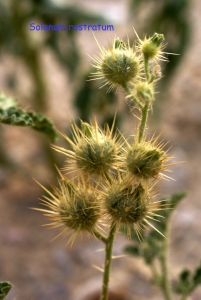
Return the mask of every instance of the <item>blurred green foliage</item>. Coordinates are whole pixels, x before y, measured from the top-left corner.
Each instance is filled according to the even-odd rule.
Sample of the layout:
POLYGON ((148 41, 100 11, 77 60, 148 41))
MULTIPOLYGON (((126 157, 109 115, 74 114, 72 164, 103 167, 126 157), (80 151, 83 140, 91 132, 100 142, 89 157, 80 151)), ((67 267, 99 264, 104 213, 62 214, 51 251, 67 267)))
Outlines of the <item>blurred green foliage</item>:
MULTIPOLYGON (((59 5, 49 0, 33 0, 25 3, 23 0, 16 1, 0 1, 0 44, 1 50, 21 58, 29 69, 35 86, 35 90, 32 96, 33 104, 36 109, 40 111, 45 111, 47 104, 47 99, 46 82, 42 75, 40 55, 45 48, 50 48, 55 58, 60 64, 65 71, 67 76, 73 80, 78 77, 78 68, 81 62, 80 53, 76 39, 77 32, 73 30, 59 31, 51 31, 45 32, 42 42, 33 44, 30 38, 29 25, 32 21, 41 24, 57 24, 72 25, 84 23, 101 23, 108 22, 101 15, 86 12, 75 6, 71 5, 59 5)), ((141 30, 149 34, 154 31, 161 32, 165 35, 168 43, 167 52, 175 53, 179 53, 180 56, 172 56, 170 62, 165 68, 165 77, 167 83, 167 76, 176 66, 185 50, 189 36, 189 27, 187 15, 188 0, 173 0, 161 1, 160 5, 157 5, 156 0, 131 0, 129 10, 130 16, 135 18, 136 10, 143 10, 146 6, 152 2, 157 9, 153 10, 148 14, 146 22, 141 30)), ((116 98, 113 92, 103 96, 101 90, 97 90, 95 86, 87 81, 90 70, 85 74, 79 76, 80 82, 75 92, 74 103, 79 113, 79 117, 88 122, 93 111, 100 111, 103 121, 108 121, 111 125, 111 120, 112 116, 108 113, 111 107, 116 105, 116 98)), ((11 74, 7 79, 7 84, 11 87, 15 87, 16 83, 15 74, 11 74)))
MULTIPOLYGON (((32 99, 38 110, 44 110, 47 105, 46 84, 42 74, 40 58, 40 55, 45 47, 49 47, 57 60, 72 79, 76 74, 76 70, 80 63, 80 55, 75 37, 77 31, 50 31, 46 32, 40 45, 31 42, 29 28, 29 24, 32 22, 55 25, 56 24, 63 24, 67 26, 70 24, 77 24, 83 22, 91 22, 104 21, 102 17, 83 12, 81 9, 70 6, 59 6, 47 0, 40 0, 42 1, 33 0, 25 3, 23 0, 13 1, 0 1, 0 44, 1 50, 21 58, 29 69, 35 85, 35 92, 32 96, 32 99)), ((15 87, 15 74, 13 74, 13 79, 8 81, 15 87)))
MULTIPOLYGON (((106 94, 105 89, 97 89, 97 83, 94 83, 94 81, 88 81, 91 69, 89 72, 87 72, 81 84, 80 88, 75 95, 74 103, 77 108, 80 119, 86 122, 89 122, 91 116, 97 114, 102 117, 101 120, 103 127, 107 123, 111 127, 114 119, 114 115, 115 109, 117 105, 117 100, 116 95, 114 91, 112 91, 106 94)), ((121 115, 116 116, 115 126, 120 125, 121 115)))
MULTIPOLYGON (((61 31, 43 31, 38 42, 32 39, 32 33, 29 29, 29 23, 34 22, 37 24, 55 24, 73 25, 85 23, 97 24, 98 23, 111 23, 107 19, 97 14, 85 11, 76 4, 57 4, 56 1, 44 0, 17 1, 13 0, 8 1, 4 0, 0 2, 0 54, 12 55, 21 60, 27 69, 31 77, 34 86, 33 91, 29 96, 29 104, 35 111, 45 113, 48 107, 48 95, 47 90, 48 82, 48 78, 44 78, 43 71, 43 67, 41 55, 43 51, 49 49, 69 80, 73 83, 70 88, 74 87, 73 96, 73 102, 78 113, 78 117, 84 121, 88 122, 92 117, 92 115, 98 115, 102 126, 106 121, 111 127, 117 103, 117 98, 113 90, 106 94, 104 89, 96 89, 100 84, 93 81, 86 81, 90 76, 91 68, 84 73, 80 72, 81 58, 80 51, 77 41, 77 37, 78 31, 71 30, 61 31)), ((163 33, 166 37, 168 44, 167 52, 172 52, 181 54, 185 51, 189 35, 189 27, 187 15, 188 4, 188 0, 180 0, 176 1, 172 0, 162 1, 159 6, 155 0, 131 0, 128 9, 131 17, 135 18, 139 10, 144 10, 147 5, 151 3, 158 9, 152 10, 148 13, 147 20, 140 30, 149 34, 155 31, 163 33)), ((16 94, 18 87, 17 74, 7 71, 6 85, 16 94)), ((167 82, 167 73, 170 73, 178 63, 182 56, 171 56, 170 63, 165 66, 164 70, 166 82, 167 82)), ((122 113, 118 113, 116 119, 116 126, 120 127, 122 113)), ((51 159, 55 156, 48 150, 49 154, 45 155, 51 159)), ((43 145, 43 151, 47 153, 47 145, 43 145)), ((67 99, 66 95, 63 96, 67 99)))
MULTIPOLYGON (((84 12, 80 9, 70 5, 60 6, 48 0, 17 1, 13 0, 9 1, 0 1, 0 47, 1 55, 5 54, 14 56, 23 62, 32 78, 34 88, 29 97, 29 104, 35 111, 45 113, 48 106, 47 83, 47 78, 44 78, 41 60, 41 54, 43 50, 49 48, 57 61, 66 73, 66 76, 73 80, 78 77, 77 69, 80 65, 80 54, 76 40, 76 31, 53 31, 43 32, 42 40, 40 36, 40 42, 33 42, 29 29, 29 25, 32 21, 38 24, 59 24, 63 23, 64 25, 82 23, 104 22, 104 19, 97 15, 84 12)), ((12 107, 5 112, 1 112, 1 120, 8 123, 26 125, 32 126, 36 130, 43 131, 53 139, 56 137, 55 131, 53 126, 48 119, 39 114, 17 109, 12 107)), ((54 169, 53 162, 59 164, 52 150, 47 143, 43 142, 41 149, 44 152, 50 166, 54 169)), ((17 77, 16 73, 11 73, 8 69, 6 81, 7 86, 16 94, 18 89, 17 77)), ((10 159, 5 154, 1 156, 1 163, 9 165, 8 163, 10 159)), ((4 149, 0 148, 0 154, 5 153, 4 149)))
POLYGON ((174 288, 175 292, 182 295, 189 296, 197 287, 197 286, 201 284, 201 265, 193 272, 192 272, 187 269, 183 270, 180 275, 177 283, 175 283, 174 288))

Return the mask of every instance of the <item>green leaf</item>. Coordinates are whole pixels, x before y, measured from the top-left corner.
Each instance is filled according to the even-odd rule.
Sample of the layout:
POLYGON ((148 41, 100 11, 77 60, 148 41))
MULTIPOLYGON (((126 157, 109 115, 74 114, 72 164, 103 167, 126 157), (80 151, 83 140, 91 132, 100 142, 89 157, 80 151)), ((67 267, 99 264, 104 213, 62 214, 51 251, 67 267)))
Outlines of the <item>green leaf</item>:
POLYGON ((154 229, 153 231, 151 230, 147 236, 142 246, 142 252, 144 259, 147 264, 152 264, 152 263, 156 257, 159 257, 164 250, 164 237, 163 237, 160 235, 154 229))
MULTIPOLYGON (((170 217, 176 207, 185 196, 186 198, 186 192, 178 192, 173 194, 168 198, 164 198, 161 200, 165 202, 162 203, 169 205, 166 209, 160 211, 160 215, 164 218, 160 218, 160 222, 158 222, 155 225, 160 232, 164 234, 165 234, 167 225, 170 217)), ((163 239, 162 235, 161 238, 163 239)), ((159 238, 160 240, 160 237, 159 238)))
POLYGON ((1 300, 5 299, 10 290, 11 290, 12 286, 9 282, 0 282, 0 300, 1 300))
POLYGON ((195 286, 198 286, 196 285, 201 284, 201 266, 199 267, 195 270, 195 275, 194 273, 193 279, 195 286))
POLYGON ((175 285, 174 289, 176 293, 184 295, 190 295, 201 282, 201 266, 199 266, 194 272, 194 274, 188 270, 187 269, 182 271, 180 274, 178 282, 175 285))
POLYGON ((186 282, 189 278, 190 274, 190 271, 186 269, 187 270, 182 271, 182 273, 180 275, 180 279, 182 282, 186 282))
POLYGON ((41 132, 45 134, 53 141, 57 138, 58 134, 57 136, 56 130, 52 122, 42 114, 34 112, 35 111, 27 111, 22 109, 17 106, 19 105, 17 101, 17 100, 8 97, 3 94, 0 94, 0 122, 6 124, 18 126, 29 126, 33 129, 37 131, 41 132))
POLYGON ((174 289, 177 294, 188 295, 190 294, 193 289, 194 284, 193 286, 190 276, 190 271, 188 270, 184 270, 180 273, 179 280, 175 286, 174 289))

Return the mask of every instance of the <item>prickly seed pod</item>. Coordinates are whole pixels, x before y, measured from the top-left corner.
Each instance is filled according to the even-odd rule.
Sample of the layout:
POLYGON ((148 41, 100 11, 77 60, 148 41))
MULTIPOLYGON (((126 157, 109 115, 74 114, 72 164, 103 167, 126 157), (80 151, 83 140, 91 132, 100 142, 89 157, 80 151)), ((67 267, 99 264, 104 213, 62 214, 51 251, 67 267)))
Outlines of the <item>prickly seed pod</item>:
MULTIPOLYGON (((85 138, 81 141, 79 146, 75 152, 76 155, 78 159, 77 160, 77 164, 78 168, 90 173, 95 173, 99 174, 108 171, 108 170, 114 162, 115 150, 115 146, 113 141, 105 136, 100 134, 100 133, 96 136, 94 131, 93 133, 93 129, 91 126, 90 135, 87 137, 85 133, 85 138)), ((89 125, 83 122, 82 127, 88 129, 89 125)))
POLYGON ((107 53, 104 58, 102 62, 101 68, 104 76, 108 81, 113 83, 115 84, 124 85, 129 82, 134 78, 135 78, 139 71, 139 65, 138 61, 135 56, 135 54, 131 51, 133 50, 128 51, 124 50, 121 48, 116 48, 118 49, 113 49, 111 53, 107 53))
POLYGON ((140 185, 133 190, 131 185, 123 189, 119 186, 115 186, 111 188, 108 192, 108 196, 105 200, 105 205, 108 213, 112 219, 118 222, 131 224, 140 222, 146 215, 147 211, 147 206, 146 208, 147 200, 147 195, 144 188, 140 185))
POLYGON ((130 181, 126 177, 123 181, 119 176, 118 180, 112 179, 110 184, 106 187, 103 193, 103 197, 102 201, 105 208, 107 218, 112 222, 115 222, 117 225, 125 227, 129 237, 131 233, 130 230, 132 225, 139 238, 141 238, 141 230, 146 227, 146 223, 147 224, 155 229, 155 228, 147 219, 153 219, 154 216, 159 216, 154 211, 160 210, 163 205, 150 201, 154 196, 154 192, 151 192, 151 188, 144 187, 142 184, 140 184, 134 187, 130 181))
POLYGON ((137 177, 141 177, 145 179, 148 179, 158 175, 162 166, 162 158, 164 154, 164 152, 159 150, 156 148, 152 148, 146 149, 140 145, 139 145, 131 149, 128 153, 128 155, 126 160, 128 169, 133 175, 137 177))
POLYGON ((126 169, 130 174, 132 176, 139 179, 147 180, 155 178, 160 175, 165 176, 161 174, 161 170, 162 171, 167 168, 168 165, 164 164, 171 158, 167 154, 163 149, 164 145, 160 144, 157 145, 157 139, 149 141, 144 140, 140 142, 135 142, 131 147, 128 143, 125 160, 123 164, 126 168, 126 169))
POLYGON ((62 219, 64 224, 68 227, 75 230, 79 229, 82 230, 91 231, 96 223, 100 215, 100 208, 97 204, 97 195, 94 195, 90 190, 81 188, 77 191, 74 191, 74 194, 71 193, 71 198, 73 195, 73 201, 69 201, 68 205, 61 203, 60 209, 60 213, 61 219, 62 219))
POLYGON ((65 154, 71 160, 68 160, 68 164, 65 170, 70 171, 74 171, 78 168, 80 171, 91 174, 95 174, 102 175, 106 172, 111 168, 114 167, 117 160, 117 155, 121 147, 121 143, 119 137, 116 135, 113 136, 114 123, 111 131, 107 125, 105 132, 102 131, 98 126, 96 122, 89 124, 82 122, 81 130, 74 123, 72 126, 73 138, 72 142, 67 136, 63 135, 72 147, 73 151, 55 146, 53 148, 58 151, 65 154))
POLYGON ((77 235, 82 231, 87 231, 93 233, 93 229, 94 230, 101 215, 101 211, 100 204, 98 200, 98 196, 96 190, 88 186, 83 177, 77 182, 69 181, 63 177, 60 181, 60 190, 53 185, 53 192, 48 191, 45 187, 38 183, 44 190, 48 193, 49 197, 45 197, 40 203, 48 208, 44 209, 35 209, 44 212, 46 216, 50 218, 52 221, 49 225, 54 228, 57 227, 63 227, 62 235, 66 236, 72 229, 74 232, 69 240, 73 243, 77 235))
POLYGON ((94 67, 96 68, 97 72, 93 73, 92 74, 93 79, 105 79, 105 85, 110 85, 109 90, 115 88, 119 86, 124 86, 128 83, 132 81, 133 79, 138 78, 141 71, 140 59, 129 45, 130 44, 126 45, 123 41, 118 38, 114 40, 113 46, 110 46, 108 50, 102 48, 99 44, 99 48, 101 51, 100 57, 94 57, 93 59, 95 63, 94 67))

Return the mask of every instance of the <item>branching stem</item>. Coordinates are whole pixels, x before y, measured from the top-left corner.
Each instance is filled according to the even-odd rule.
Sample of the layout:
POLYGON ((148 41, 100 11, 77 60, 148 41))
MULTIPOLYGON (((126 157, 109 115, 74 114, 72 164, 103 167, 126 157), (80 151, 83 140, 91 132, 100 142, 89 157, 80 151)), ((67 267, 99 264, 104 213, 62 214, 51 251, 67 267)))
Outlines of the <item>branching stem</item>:
POLYGON ((100 232, 96 229, 94 227, 93 232, 93 234, 100 240, 104 243, 106 244, 107 242, 107 237, 100 232))
POLYGON ((105 251, 106 251, 105 258, 104 274, 103 277, 102 292, 101 299, 99 300, 108 300, 108 292, 109 278, 110 268, 112 257, 112 252, 114 239, 117 225, 113 222, 111 225, 109 234, 106 242, 105 251))
POLYGON ((144 109, 143 108, 143 105, 136 97, 132 96, 132 93, 129 87, 127 87, 129 86, 125 84, 123 87, 126 92, 130 97, 133 101, 135 105, 137 105, 140 110, 144 109))
POLYGON ((146 101, 146 102, 142 110, 141 111, 142 115, 141 118, 141 122, 139 128, 139 136, 138 138, 140 143, 143 137, 146 126, 147 119, 148 115, 149 107, 149 101, 146 101))

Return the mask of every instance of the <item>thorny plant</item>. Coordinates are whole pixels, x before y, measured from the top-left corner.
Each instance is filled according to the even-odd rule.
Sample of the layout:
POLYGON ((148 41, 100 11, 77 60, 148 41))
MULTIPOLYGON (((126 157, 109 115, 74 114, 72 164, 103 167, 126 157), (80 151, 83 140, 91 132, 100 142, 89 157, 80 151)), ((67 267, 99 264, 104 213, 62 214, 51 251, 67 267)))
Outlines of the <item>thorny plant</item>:
MULTIPOLYGON (((72 232, 68 242, 72 245, 78 234, 82 232, 89 233, 105 243, 105 263, 103 273, 101 300, 107 300, 110 268, 111 264, 113 243, 119 230, 124 231, 129 237, 133 237, 133 231, 141 242, 140 247, 130 247, 129 251, 136 254, 140 252, 147 262, 146 250, 144 246, 154 231, 166 241, 165 237, 166 231, 161 221, 161 228, 153 223, 161 217, 166 217, 171 201, 154 200, 156 195, 155 184, 162 178, 169 178, 164 172, 168 171, 171 158, 165 149, 166 145, 159 141, 159 137, 148 138, 146 131, 147 116, 153 105, 156 83, 161 77, 160 61, 167 61, 166 55, 164 51, 164 35, 155 33, 150 37, 142 40, 137 36, 136 44, 132 46, 118 38, 106 50, 99 45, 100 55, 93 58, 95 71, 92 75, 92 80, 104 79, 104 85, 109 85, 108 92, 112 89, 123 89, 127 95, 126 99, 131 109, 137 108, 141 114, 140 120, 137 128, 132 136, 128 139, 119 131, 115 131, 115 117, 111 130, 107 124, 103 131, 95 121, 89 124, 81 121, 80 129, 75 123, 71 121, 72 139, 62 133, 72 149, 66 149, 56 146, 52 146, 55 150, 64 154, 67 158, 66 166, 62 170, 58 170, 59 176, 59 187, 53 186, 53 192, 38 183, 47 193, 42 202, 45 208, 35 208, 51 219, 50 226, 64 228, 59 235, 66 235, 72 232), (71 173, 71 180, 66 176, 71 173)), ((0 113, 0 121, 7 124, 29 126, 50 135, 55 134, 54 128, 50 121, 41 115, 19 109, 14 102, 7 107, 2 106, 0 113)), ((200 269, 198 268, 190 280, 188 271, 183 272, 176 289, 182 296, 185 300, 200 281, 200 269)), ((166 253, 168 243, 164 242, 162 261, 163 273, 160 278, 154 270, 155 282, 162 288, 164 299, 169 300, 173 299, 168 277, 166 253)), ((4 299, 11 288, 10 284, 6 282, 0 282, 0 299, 4 299)), ((3 95, 1 97, 2 103, 6 103, 3 95)), ((151 243, 147 243, 151 252, 151 243)), ((180 195, 176 198, 181 199, 184 195, 180 195)))
MULTIPOLYGON (((165 145, 159 141, 159 137, 149 139, 145 133, 148 114, 153 105, 156 82, 160 79, 161 75, 160 61, 167 61, 164 50, 164 38, 162 34, 155 33, 152 37, 141 40, 137 35, 137 43, 131 46, 117 37, 107 50, 103 48, 98 44, 101 55, 93 57, 95 71, 92 75, 92 80, 104 79, 104 85, 109 85, 109 90, 122 88, 127 94, 128 103, 132 108, 136 106, 141 113, 139 125, 135 131, 134 140, 126 139, 119 131, 114 134, 114 122, 111 130, 107 125, 103 131, 95 121, 89 124, 81 121, 81 129, 72 121, 72 140, 67 136, 62 134, 72 148, 66 149, 56 146, 52 146, 55 150, 64 154, 67 158, 66 166, 60 171, 59 188, 53 186, 53 193, 39 183, 49 196, 45 196, 41 203, 47 208, 39 209, 53 221, 49 224, 53 227, 64 227, 60 234, 66 236, 69 232, 73 232, 68 242, 72 245, 78 234, 82 231, 91 233, 105 244, 105 264, 103 272, 103 279, 101 300, 108 300, 108 286, 113 244, 115 238, 120 228, 124 228, 130 238, 133 227, 140 241, 148 227, 154 228, 159 234, 164 235, 153 224, 153 220, 160 217, 160 211, 168 208, 168 204, 154 200, 156 192, 154 187, 159 178, 170 178, 162 172, 168 171, 169 162, 171 158, 165 149, 165 145), (74 173, 73 179, 68 179, 65 175, 74 173), (102 230, 103 226, 108 227, 108 235, 102 230)), ((169 283, 167 278, 165 290, 166 299, 171 299, 169 283)))

